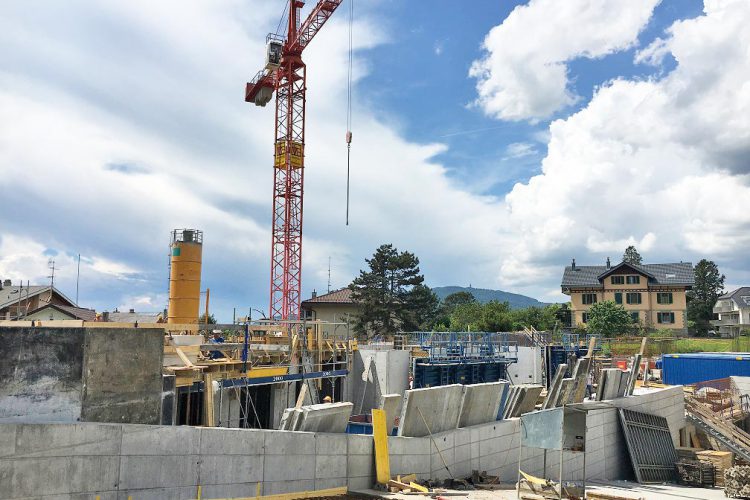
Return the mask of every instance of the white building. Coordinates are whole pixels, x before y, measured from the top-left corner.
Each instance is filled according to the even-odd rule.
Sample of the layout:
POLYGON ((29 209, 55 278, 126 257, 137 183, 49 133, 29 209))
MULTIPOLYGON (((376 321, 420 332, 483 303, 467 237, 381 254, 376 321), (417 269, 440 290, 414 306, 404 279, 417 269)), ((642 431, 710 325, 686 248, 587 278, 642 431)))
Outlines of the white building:
POLYGON ((718 314, 718 319, 712 321, 713 325, 718 328, 718 332, 723 335, 737 336, 744 330, 750 331, 750 287, 742 287, 719 297, 713 309, 714 314, 718 314))

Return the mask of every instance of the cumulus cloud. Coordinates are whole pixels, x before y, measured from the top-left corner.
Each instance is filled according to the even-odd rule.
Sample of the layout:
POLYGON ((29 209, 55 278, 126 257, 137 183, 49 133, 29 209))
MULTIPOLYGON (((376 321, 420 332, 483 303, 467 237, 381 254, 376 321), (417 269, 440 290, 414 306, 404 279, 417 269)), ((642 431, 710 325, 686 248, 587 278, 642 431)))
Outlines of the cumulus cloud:
POLYGON ((537 153, 536 149, 535 149, 533 144, 524 142, 520 142, 518 143, 513 143, 509 144, 506 148, 506 154, 505 159, 515 159, 533 155, 537 153))
POLYGON ((579 98, 569 84, 567 62, 580 57, 597 58, 630 48, 637 43, 637 35, 647 24, 654 8, 661 0, 567 0, 563 2, 552 0, 531 0, 528 4, 516 7, 502 23, 491 30, 483 42, 484 56, 471 65, 470 76, 477 79, 477 103, 487 115, 504 120, 535 120, 548 117, 557 111, 575 103, 579 98))
POLYGON ((515 186, 506 198, 521 244, 516 247, 517 256, 501 269, 501 276, 520 282, 553 255, 584 255, 612 253, 631 243, 647 251, 646 260, 684 260, 714 257, 727 271, 748 275, 746 250, 750 242, 750 214, 745 207, 750 195, 748 169, 750 153, 750 58, 750 34, 746 28, 750 18, 750 3, 743 0, 707 0, 704 16, 676 22, 669 30, 669 37, 658 44, 674 56, 678 66, 663 78, 641 81, 619 79, 601 87, 587 106, 567 119, 554 121, 550 127, 551 138, 541 174, 515 186))

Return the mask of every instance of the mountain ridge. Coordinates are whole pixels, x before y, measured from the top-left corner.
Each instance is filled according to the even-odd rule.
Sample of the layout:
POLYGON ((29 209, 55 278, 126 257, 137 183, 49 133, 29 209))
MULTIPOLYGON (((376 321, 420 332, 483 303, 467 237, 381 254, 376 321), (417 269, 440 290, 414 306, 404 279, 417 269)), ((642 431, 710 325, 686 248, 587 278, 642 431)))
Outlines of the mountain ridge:
POLYGON ((492 300, 496 300, 500 302, 508 302, 512 309, 521 309, 531 307, 543 307, 549 304, 544 303, 532 297, 500 290, 455 286, 442 286, 432 288, 432 290, 442 302, 448 295, 459 292, 470 292, 478 302, 486 303, 492 300))

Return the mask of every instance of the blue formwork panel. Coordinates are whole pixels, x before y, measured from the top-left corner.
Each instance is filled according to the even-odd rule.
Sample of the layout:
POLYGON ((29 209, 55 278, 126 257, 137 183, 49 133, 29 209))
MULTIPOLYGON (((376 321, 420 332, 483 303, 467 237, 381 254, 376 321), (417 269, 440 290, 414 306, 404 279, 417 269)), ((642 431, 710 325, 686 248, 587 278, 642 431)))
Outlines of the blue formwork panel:
POLYGON ((662 356, 662 378, 665 383, 671 385, 683 385, 725 378, 732 376, 750 376, 750 353, 690 353, 688 354, 666 354, 662 356))
POLYGON ((415 363, 413 377, 413 389, 455 384, 461 384, 465 385, 499 381, 507 378, 507 361, 448 363, 444 362, 438 363, 424 361, 415 363))

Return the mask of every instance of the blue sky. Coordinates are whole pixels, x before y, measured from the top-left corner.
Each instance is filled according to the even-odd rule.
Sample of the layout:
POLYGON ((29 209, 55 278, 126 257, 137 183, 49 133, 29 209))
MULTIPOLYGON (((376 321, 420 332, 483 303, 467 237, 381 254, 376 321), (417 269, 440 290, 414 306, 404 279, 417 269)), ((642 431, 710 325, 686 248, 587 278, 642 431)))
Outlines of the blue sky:
MULTIPOLYGON (((636 244, 647 262, 715 260, 727 277, 728 288, 750 282, 747 256, 750 132, 748 2, 741 0, 588 0, 515 2, 491 0, 414 2, 356 0, 351 226, 344 227, 347 28, 347 8, 344 4, 304 53, 309 69, 303 294, 326 289, 330 256, 333 288, 347 285, 379 244, 388 242, 419 255, 428 285, 473 285, 522 293, 547 301, 564 300, 558 288, 563 266, 574 256, 582 264, 617 258, 627 244, 636 244)), ((0 67, 0 189, 4 197, 0 218, 0 278, 46 282, 48 258, 55 258, 60 288, 73 296, 77 254, 82 254, 81 306, 159 311, 167 304, 167 242, 171 228, 196 227, 205 231, 203 288, 210 287, 214 313, 229 321, 234 307, 267 310, 272 170, 270 165, 273 107, 255 108, 242 101, 243 85, 262 65, 266 32, 275 31, 284 3, 280 0, 101 4, 77 0, 63 7, 52 2, 32 11, 22 2, 5 2, 0 8, 0 42, 5 48, 0 67)))

